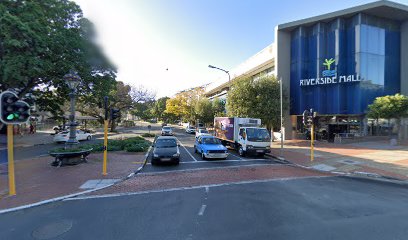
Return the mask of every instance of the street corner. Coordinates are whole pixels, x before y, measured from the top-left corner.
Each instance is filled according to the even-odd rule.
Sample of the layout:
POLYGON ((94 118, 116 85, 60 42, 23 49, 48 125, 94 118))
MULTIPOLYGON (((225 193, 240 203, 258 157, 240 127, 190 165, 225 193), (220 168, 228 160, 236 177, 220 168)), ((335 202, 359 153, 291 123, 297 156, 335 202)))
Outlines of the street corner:
POLYGON ((51 156, 43 157, 39 157, 22 161, 15 162, 15 172, 16 190, 17 194, 13 196, 9 196, 8 192, 8 178, 7 169, 5 164, 1 165, 0 184, 0 211, 12 208, 46 203, 52 201, 56 201, 67 196, 79 194, 110 186, 130 177, 145 164, 146 153, 113 152, 109 152, 108 157, 107 174, 103 176, 102 171, 103 153, 96 153, 89 155, 86 162, 75 165, 56 167, 50 165, 54 160, 51 156))

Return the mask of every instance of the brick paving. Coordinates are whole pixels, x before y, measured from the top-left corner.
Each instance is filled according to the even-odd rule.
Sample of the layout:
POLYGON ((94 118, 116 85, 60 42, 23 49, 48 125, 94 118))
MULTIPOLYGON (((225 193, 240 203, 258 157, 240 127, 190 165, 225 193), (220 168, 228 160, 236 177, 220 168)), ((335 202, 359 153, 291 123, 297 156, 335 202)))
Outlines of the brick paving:
POLYGON ((180 172, 173 172, 140 174, 132 178, 118 184, 105 189, 88 194, 89 195, 97 195, 134 192, 156 190, 162 190, 171 188, 175 188, 199 186, 215 184, 230 183, 247 181, 260 180, 291 178, 318 176, 334 176, 334 174, 328 173, 324 173, 312 170, 304 169, 287 165, 282 165, 272 164, 274 165, 248 166, 233 167, 218 169, 191 170, 180 172))
POLYGON ((102 176, 102 154, 98 153, 90 155, 87 163, 71 166, 65 166, 58 168, 50 165, 54 158, 49 157, 43 157, 27 160, 17 161, 15 164, 15 178, 17 195, 13 196, 8 196, 8 185, 7 166, 4 164, 0 165, 0 209, 4 209, 37 202, 61 196, 80 192, 85 190, 78 188, 88 180, 97 179, 122 179, 142 165, 144 158, 144 153, 110 152, 108 155, 108 175, 102 176))
MULTIPOLYGON (((304 166, 311 167, 320 167, 324 164, 335 169, 332 171, 338 171, 348 173, 363 172, 372 173, 407 181, 408 179, 408 147, 405 145, 395 146, 391 146, 388 141, 382 141, 364 142, 344 144, 337 144, 317 141, 315 144, 315 157, 314 162, 310 161, 310 141, 300 140, 286 140, 284 146, 283 157, 290 162, 304 166)), ((272 156, 280 156, 280 144, 275 142, 272 146, 272 156)))

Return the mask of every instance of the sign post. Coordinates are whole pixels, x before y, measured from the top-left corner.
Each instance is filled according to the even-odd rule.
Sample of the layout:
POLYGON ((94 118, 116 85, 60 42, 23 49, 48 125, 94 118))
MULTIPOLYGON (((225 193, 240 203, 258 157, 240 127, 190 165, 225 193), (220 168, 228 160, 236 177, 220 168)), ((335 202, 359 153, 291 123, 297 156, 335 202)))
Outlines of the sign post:
POLYGON ((311 152, 310 157, 311 155, 311 161, 315 160, 314 159, 314 125, 312 122, 311 129, 311 152))

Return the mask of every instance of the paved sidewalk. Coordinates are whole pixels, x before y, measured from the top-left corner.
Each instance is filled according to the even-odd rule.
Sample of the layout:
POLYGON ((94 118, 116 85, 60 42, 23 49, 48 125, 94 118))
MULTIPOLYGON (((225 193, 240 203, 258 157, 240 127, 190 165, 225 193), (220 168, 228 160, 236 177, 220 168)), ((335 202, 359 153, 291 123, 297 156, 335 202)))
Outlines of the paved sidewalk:
MULTIPOLYGON (((286 160, 299 165, 305 166, 324 171, 339 172, 361 174, 365 174, 369 173, 375 175, 380 175, 405 181, 408 180, 408 146, 391 146, 388 141, 363 142, 359 143, 339 144, 315 141, 314 162, 310 161, 310 141, 300 140, 287 140, 284 144, 283 156, 286 160)), ((276 142, 272 145, 271 154, 276 157, 280 155, 280 143, 276 142)))
POLYGON ((15 163, 16 174, 15 178, 17 195, 13 196, 8 196, 8 183, 7 164, 0 165, 0 209, 10 208, 42 201, 53 198, 80 192, 94 188, 97 188, 117 181, 124 178, 133 172, 142 165, 145 158, 145 153, 109 152, 108 157, 107 177, 102 175, 102 153, 95 153, 90 155, 87 163, 71 166, 64 166, 59 168, 49 165, 53 161, 53 157, 43 157, 21 161, 15 163))

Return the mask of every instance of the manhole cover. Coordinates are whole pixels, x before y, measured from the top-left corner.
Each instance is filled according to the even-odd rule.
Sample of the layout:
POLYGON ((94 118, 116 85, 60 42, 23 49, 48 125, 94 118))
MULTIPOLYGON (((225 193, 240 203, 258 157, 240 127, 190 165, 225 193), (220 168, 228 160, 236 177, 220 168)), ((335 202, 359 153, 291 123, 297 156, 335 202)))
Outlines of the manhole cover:
POLYGON ((51 239, 59 236, 70 230, 72 227, 72 221, 68 220, 61 220, 56 222, 45 225, 38 228, 32 232, 32 236, 36 239, 45 240, 47 239, 51 239))

